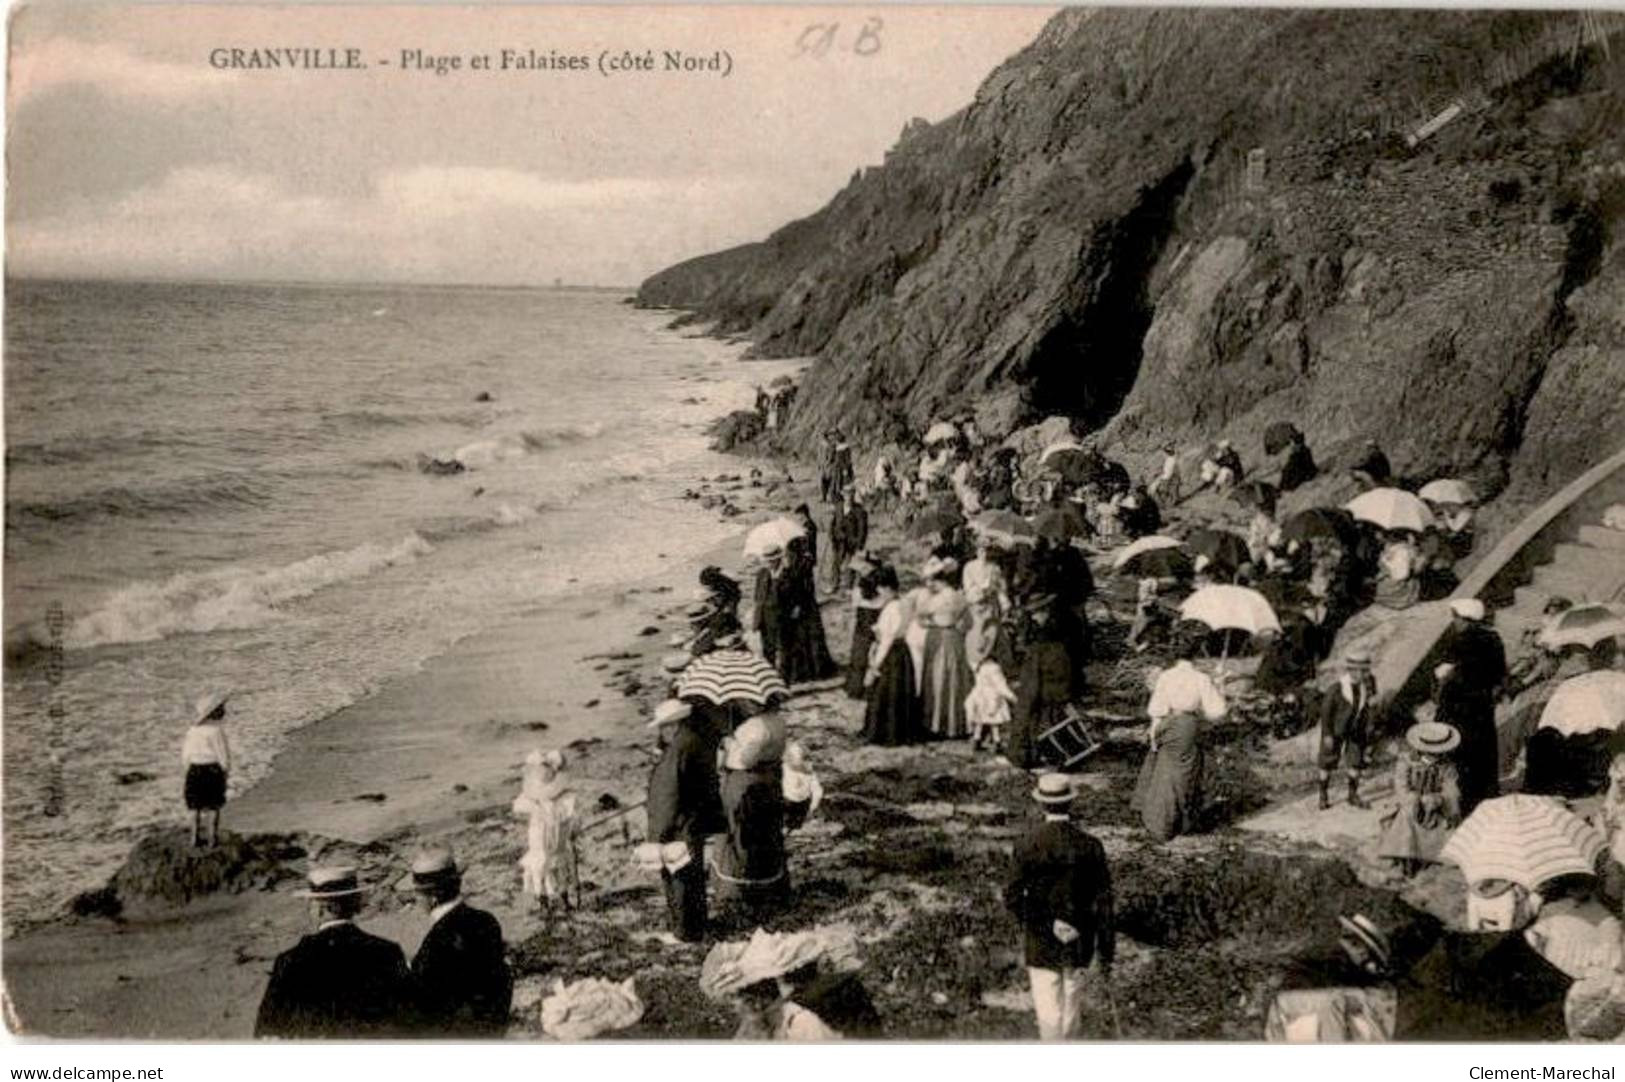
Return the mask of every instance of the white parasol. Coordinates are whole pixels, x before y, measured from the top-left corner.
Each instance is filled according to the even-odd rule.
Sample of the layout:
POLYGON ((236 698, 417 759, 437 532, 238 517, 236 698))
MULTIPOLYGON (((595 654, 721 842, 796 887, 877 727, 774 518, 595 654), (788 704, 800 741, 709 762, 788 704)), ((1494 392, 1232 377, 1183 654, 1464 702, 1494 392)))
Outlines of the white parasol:
POLYGON ((1082 443, 1072 438, 1063 438, 1047 446, 1040 455, 1039 462, 1041 466, 1047 464, 1051 458, 1064 452, 1082 452, 1086 450, 1082 443))
POLYGON ((1607 638, 1625 637, 1625 605, 1602 603, 1590 603, 1575 606, 1563 612, 1537 636, 1538 645, 1555 652, 1567 646, 1582 646, 1590 648, 1607 638))
POLYGON ((1357 519, 1369 522, 1388 530, 1406 530, 1419 533, 1436 525, 1436 519, 1426 503, 1416 495, 1397 488, 1375 488, 1358 496, 1344 506, 1357 519))
POLYGON ((955 425, 947 421, 939 421, 932 425, 926 434, 924 442, 928 445, 932 445, 957 439, 961 433, 955 425))
POLYGON ((806 531, 802 524, 789 517, 779 517, 759 525, 750 530, 746 537, 744 548, 745 558, 761 558, 771 551, 784 548, 793 539, 805 536, 806 531))
POLYGON ((1255 634, 1265 630, 1281 631, 1279 619, 1267 599, 1257 591, 1246 587, 1227 584, 1217 584, 1202 587, 1191 594, 1180 607, 1182 618, 1199 621, 1215 630, 1235 629, 1255 634))
POLYGON ((1579 675, 1562 682, 1548 701, 1541 714, 1538 727, 1555 729, 1561 734, 1571 736, 1602 730, 1616 730, 1625 724, 1625 672, 1606 670, 1579 675))
POLYGON ((1120 569, 1140 554, 1161 549, 1180 548, 1184 544, 1180 540, 1160 535, 1152 535, 1137 540, 1123 548, 1113 558, 1112 563, 1113 569, 1120 569))
POLYGON ((1596 860, 1606 845, 1602 833, 1551 797, 1516 794, 1483 801, 1453 833, 1441 850, 1441 859, 1458 865, 1469 885, 1487 880, 1511 881, 1533 891, 1551 879, 1572 874, 1594 874, 1596 860))
POLYGON ((1420 498, 1428 503, 1469 506, 1477 502, 1476 492, 1464 481, 1452 478, 1441 478, 1430 482, 1421 488, 1418 494, 1420 498))

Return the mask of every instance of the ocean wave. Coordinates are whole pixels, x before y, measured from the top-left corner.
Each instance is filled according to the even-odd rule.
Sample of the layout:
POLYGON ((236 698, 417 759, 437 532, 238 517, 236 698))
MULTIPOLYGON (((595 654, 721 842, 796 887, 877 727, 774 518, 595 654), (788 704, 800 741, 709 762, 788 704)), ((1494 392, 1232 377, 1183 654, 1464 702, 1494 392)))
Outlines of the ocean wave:
POLYGON ((136 518, 183 515, 204 511, 264 506, 272 502, 272 494, 262 483, 246 474, 229 474, 179 479, 145 487, 110 487, 63 498, 44 500, 19 500, 7 503, 6 518, 9 527, 18 528, 30 522, 59 523, 91 518, 136 518))
POLYGON ((360 578, 396 564, 409 563, 433 552, 433 546, 415 532, 391 546, 371 542, 346 550, 319 554, 284 566, 266 569, 228 568, 215 571, 182 573, 162 582, 139 582, 115 591, 95 610, 72 621, 64 638, 65 647, 76 649, 123 643, 151 642, 184 633, 204 633, 261 626, 275 618, 279 607, 339 583, 360 578))
POLYGON ((460 427, 477 428, 491 421, 489 410, 472 408, 448 411, 400 413, 371 409, 359 409, 320 413, 318 422, 323 428, 343 430, 352 429, 369 430, 405 427, 426 424, 446 424, 460 427))
POLYGON ((185 449, 208 448, 211 444, 194 433, 172 430, 151 430, 141 432, 115 435, 85 436, 34 442, 23 441, 11 443, 4 452, 8 466, 29 465, 42 466, 74 464, 108 458, 121 458, 146 452, 185 449))
POLYGON ((606 432, 605 425, 600 422, 558 425, 512 433, 497 438, 475 441, 460 447, 448 456, 471 468, 486 466, 567 445, 598 439, 606 432))

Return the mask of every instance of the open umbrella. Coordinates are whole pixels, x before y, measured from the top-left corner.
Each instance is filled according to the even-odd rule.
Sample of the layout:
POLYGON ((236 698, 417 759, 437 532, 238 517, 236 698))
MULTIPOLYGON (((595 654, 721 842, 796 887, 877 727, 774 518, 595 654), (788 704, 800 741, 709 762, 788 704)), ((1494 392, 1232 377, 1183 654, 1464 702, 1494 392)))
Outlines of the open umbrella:
POLYGON ((1051 507, 1038 515, 1033 522, 1033 528, 1037 536, 1056 541, 1067 542, 1074 538, 1088 536, 1091 532, 1089 525, 1080 512, 1070 507, 1051 507))
POLYGON ((1234 571, 1251 559, 1246 540, 1235 533, 1213 528, 1200 528, 1191 533, 1185 542, 1186 547, 1193 556, 1206 556, 1214 565, 1234 571))
POLYGON ((1444 478, 1432 481, 1422 487, 1418 494, 1421 499, 1431 504, 1472 505, 1478 501, 1473 489, 1464 481, 1451 478, 1444 478))
POLYGON ((1062 438, 1047 446, 1041 454, 1039 460, 1041 466, 1047 467, 1052 457, 1067 451, 1082 452, 1086 451, 1083 444, 1073 438, 1062 438))
POLYGON ((1347 548, 1351 547, 1358 541, 1358 528, 1352 515, 1343 509, 1318 507, 1304 510, 1290 516, 1281 525, 1282 540, 1305 542, 1318 538, 1322 538, 1333 541, 1347 548))
POLYGON ((1293 440, 1302 437, 1299 431, 1291 422, 1278 421, 1269 425, 1264 434, 1263 443, 1265 454, 1274 455, 1285 449, 1293 440))
POLYGON ((965 520, 963 515, 957 511, 941 506, 935 508, 927 509, 909 523, 909 536, 917 539, 931 537, 946 531, 954 529, 964 524, 965 520))
POLYGON ((1152 535, 1138 539, 1117 552, 1113 557, 1112 563, 1113 569, 1120 569, 1145 553, 1162 550, 1176 550, 1182 548, 1184 543, 1177 539, 1161 535, 1152 535))
POLYGON ((924 442, 928 445, 932 445, 950 441, 957 439, 961 433, 955 425, 947 421, 939 421, 932 425, 926 433, 924 442))
POLYGON ((1625 724, 1625 672, 1605 670, 1576 675, 1560 684, 1543 709, 1538 728, 1552 728, 1564 735, 1573 736, 1600 730, 1616 730, 1625 724))
POLYGON ((1236 629, 1255 635, 1264 630, 1281 631, 1279 620, 1269 602, 1262 594, 1250 588, 1226 584, 1204 586, 1192 593, 1180 607, 1181 618, 1199 621, 1214 630, 1236 629))
POLYGON ((1193 562, 1189 554, 1182 547, 1145 549, 1119 564, 1113 564, 1119 573, 1137 578, 1163 578, 1182 579, 1189 578, 1194 572, 1193 562))
POLYGON ((763 659, 746 650, 724 649, 705 654, 690 664, 678 679, 676 693, 677 698, 695 697, 720 706, 732 702, 747 702, 763 706, 789 696, 790 692, 779 673, 763 659))
POLYGON ((1036 536, 1033 526, 1020 516, 1008 510, 999 509, 982 513, 973 521, 972 526, 977 532, 995 540, 1008 544, 1031 542, 1036 536))
POLYGON ((1414 494, 1395 488, 1374 488, 1351 500, 1346 506, 1356 519, 1366 521, 1388 530, 1405 530, 1420 533, 1435 525, 1436 521, 1427 504, 1414 494))
POLYGON ((1575 606, 1560 614, 1537 638, 1538 644, 1552 651, 1575 645, 1589 648, 1606 639, 1625 635, 1625 605, 1601 603, 1589 603, 1575 606))
POLYGON ((1568 810, 1555 798, 1517 794, 1483 801, 1454 832, 1441 850, 1441 858, 1459 866, 1468 884, 1489 880, 1511 881, 1533 891, 1551 879, 1570 874, 1594 874, 1596 859, 1606 845, 1601 832, 1568 810))
POLYGON ((785 547, 792 539, 805 536, 805 528, 796 520, 786 517, 781 517, 770 520, 755 527, 747 534, 744 546, 744 555, 748 558, 760 558, 772 549, 785 547))

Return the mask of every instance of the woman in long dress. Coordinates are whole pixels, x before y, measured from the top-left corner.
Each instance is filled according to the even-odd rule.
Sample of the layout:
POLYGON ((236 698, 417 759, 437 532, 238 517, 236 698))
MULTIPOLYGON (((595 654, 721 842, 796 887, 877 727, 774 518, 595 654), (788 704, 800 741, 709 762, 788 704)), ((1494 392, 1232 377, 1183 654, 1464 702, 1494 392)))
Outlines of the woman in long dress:
POLYGON ((782 760, 787 743, 784 720, 775 710, 749 718, 722 742, 721 794, 728 831, 717 862, 720 896, 738 898, 753 921, 765 920, 787 897, 789 888, 784 837, 785 821, 782 760))
POLYGON ((957 739, 969 734, 964 704, 974 682, 965 651, 965 634, 971 625, 969 608, 962 593, 951 585, 950 577, 958 568, 953 560, 940 560, 927 588, 927 597, 918 618, 926 628, 922 679, 922 715, 928 731, 938 739, 957 739))
POLYGON ((1377 855, 1400 862, 1401 871, 1411 875, 1425 863, 1437 862, 1440 850, 1461 821, 1460 789, 1456 768, 1447 756, 1460 742, 1459 734, 1450 726, 1436 722, 1420 722, 1406 732, 1406 749, 1395 764, 1394 785, 1397 806, 1384 814, 1377 855))
POLYGON ((850 654, 845 676, 845 691, 848 697, 857 700, 865 699, 865 678, 868 670, 869 654, 875 640, 874 628, 885 602, 879 596, 873 585, 872 568, 864 568, 851 593, 853 628, 850 654))
POLYGON ((872 575, 877 600, 881 602, 865 676, 867 705, 862 735, 865 742, 882 746, 898 746, 916 742, 920 735, 919 700, 915 692, 915 679, 911 653, 904 637, 905 631, 913 623, 909 603, 898 595, 899 584, 895 571, 889 567, 880 567, 872 575))
POLYGON ((751 614, 751 629, 758 637, 761 656, 771 665, 780 669, 780 659, 783 651, 782 634, 783 619, 780 611, 781 581, 785 574, 783 550, 775 547, 764 553, 764 563, 757 571, 753 588, 753 606, 751 614))
POLYGON ((814 548, 808 538, 795 538, 786 546, 783 571, 774 580, 781 652, 775 664, 788 685, 826 679, 836 671, 836 664, 829 652, 816 593, 814 548))
POLYGON ((1183 637, 1180 661, 1159 675, 1146 711, 1150 719, 1149 750, 1137 780, 1132 802, 1149 834, 1161 842, 1198 828, 1201 816, 1204 760, 1200 737, 1204 723, 1220 720, 1227 711, 1227 703, 1210 677, 1195 668, 1190 659, 1199 651, 1199 638, 1194 634, 1183 637))
POLYGON ((514 815, 528 819, 527 850, 519 860, 524 892, 543 908, 550 909, 555 901, 569 909, 569 895, 576 882, 575 855, 571 840, 577 822, 576 796, 562 772, 565 762, 561 752, 553 749, 545 754, 538 749, 527 755, 522 774, 522 790, 511 806, 514 815))
POLYGON ((1058 612, 1061 604, 1055 595, 1037 595, 1028 601, 1023 651, 1016 685, 1017 698, 1006 736, 1005 754, 1011 764, 1022 769, 1035 769, 1042 766, 1037 742, 1040 735, 1067 716, 1067 708, 1075 699, 1074 665, 1058 612))

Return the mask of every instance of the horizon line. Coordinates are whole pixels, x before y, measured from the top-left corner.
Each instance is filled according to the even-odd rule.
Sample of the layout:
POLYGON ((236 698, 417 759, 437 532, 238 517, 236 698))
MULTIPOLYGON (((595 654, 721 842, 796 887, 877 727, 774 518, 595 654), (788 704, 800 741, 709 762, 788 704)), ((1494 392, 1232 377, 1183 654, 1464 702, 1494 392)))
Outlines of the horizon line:
POLYGON ((345 279, 202 277, 179 275, 175 276, 17 272, 8 268, 3 273, 4 282, 107 283, 173 285, 264 286, 306 288, 394 288, 516 290, 583 290, 635 294, 640 285, 599 285, 561 281, 554 283, 516 283, 437 281, 402 279, 345 279))

